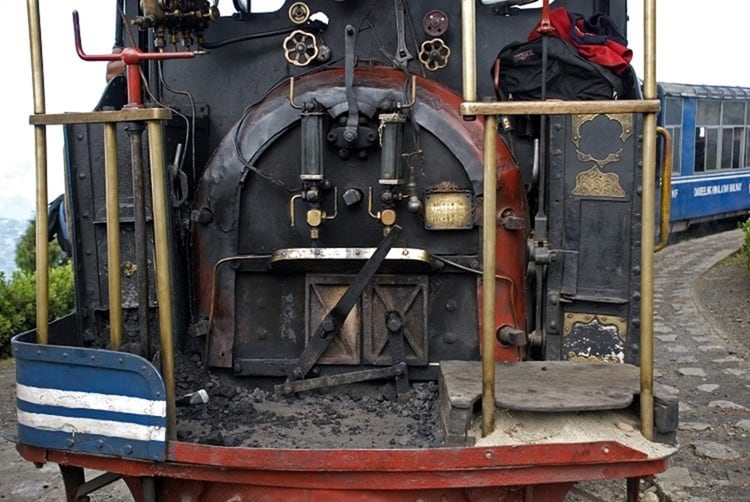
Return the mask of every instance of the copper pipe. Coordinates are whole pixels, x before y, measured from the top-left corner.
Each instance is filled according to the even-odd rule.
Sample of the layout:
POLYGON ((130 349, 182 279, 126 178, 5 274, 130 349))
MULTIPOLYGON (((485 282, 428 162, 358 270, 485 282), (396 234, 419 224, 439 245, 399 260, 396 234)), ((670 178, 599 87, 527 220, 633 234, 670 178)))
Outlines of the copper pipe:
POLYGON ((671 205, 671 184, 673 161, 673 155, 672 150, 673 146, 671 134, 664 127, 657 127, 657 134, 662 137, 664 142, 662 160, 661 164, 662 168, 660 202, 660 211, 659 240, 655 246, 655 252, 659 251, 667 245, 669 237, 669 232, 671 205))
POLYGON ((485 116, 484 135, 484 171, 483 194, 483 245, 482 312, 482 434, 484 438, 493 432, 495 419, 495 344, 496 340, 495 317, 496 263, 496 201, 497 179, 496 171, 497 157, 497 119, 494 115, 485 116))
MULTIPOLYGON (((653 299, 654 277, 655 172, 656 150, 656 112, 644 114, 643 148, 641 260, 641 291, 640 388, 640 410, 641 432, 647 439, 652 440, 654 436, 653 389, 653 299)), ((644 0, 644 96, 645 100, 656 99, 656 4, 655 0, 644 0)))
POLYGON ((461 0, 461 14, 462 48, 463 90, 463 97, 464 101, 476 101, 477 95, 476 72, 476 38, 475 34, 476 20, 476 13, 475 0, 461 0))
POLYGON ((161 369, 166 388, 167 412, 167 437, 173 441, 176 437, 175 377, 171 283, 171 265, 168 245, 169 239, 167 224, 168 216, 166 173, 164 157, 164 147, 161 121, 151 120, 147 122, 153 206, 153 219, 155 250, 156 288, 158 308, 160 339, 161 369))
MULTIPOLYGON (((496 273, 495 276, 496 280, 504 281, 509 285, 511 309, 513 316, 514 327, 518 327, 519 323, 517 317, 515 298, 516 292, 516 286, 514 281, 511 277, 496 273)), ((441 256, 433 256, 433 258, 443 263, 464 271, 478 275, 483 275, 483 271, 465 266, 441 256)))
MULTIPOLYGON (((42 125, 35 125, 35 132, 36 213, 35 234, 36 258, 36 311, 37 343, 47 344, 49 340, 48 320, 49 314, 49 268, 47 198, 47 152, 46 127, 42 125)), ((45 114, 45 99, 40 17, 38 0, 27 0, 27 11, 29 31, 29 41, 32 66, 32 73, 34 114, 45 114)))
POLYGON ((106 227, 108 274, 109 314, 110 330, 110 349, 117 350, 122 344, 122 295, 120 269, 121 256, 120 249, 119 189, 118 182, 117 134, 116 123, 104 123, 104 130, 105 182, 107 223, 106 227))

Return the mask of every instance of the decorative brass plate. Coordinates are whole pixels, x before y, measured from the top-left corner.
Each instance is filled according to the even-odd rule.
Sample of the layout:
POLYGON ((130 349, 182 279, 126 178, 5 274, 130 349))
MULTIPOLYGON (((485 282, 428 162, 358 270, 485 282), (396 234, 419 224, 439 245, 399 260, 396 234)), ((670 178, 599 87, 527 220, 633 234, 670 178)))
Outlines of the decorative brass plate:
POLYGON ((567 360, 572 361, 600 362, 621 363, 625 361, 625 342, 627 327, 626 319, 622 317, 582 313, 566 313, 564 321, 563 342, 563 352, 567 360))
POLYGON ((450 230, 469 229, 473 227, 472 208, 472 199, 471 192, 467 191, 451 191, 449 192, 430 192, 425 194, 425 205, 424 209, 425 215, 425 228, 429 230, 450 230))
POLYGON ((593 121, 598 117, 603 116, 619 124, 620 128, 619 138, 623 143, 632 135, 634 130, 632 114, 576 114, 571 117, 573 132, 572 140, 576 149, 578 160, 582 162, 593 162, 594 166, 589 170, 579 173, 576 178, 576 185, 571 194, 581 196, 617 198, 624 198, 626 195, 620 183, 619 176, 615 173, 605 173, 601 170, 609 164, 619 162, 622 157, 622 147, 600 158, 581 150, 582 128, 585 124, 593 121))
POLYGON ((573 313, 567 312, 564 317, 563 334, 567 335, 571 333, 576 324, 590 325, 595 323, 605 327, 610 326, 614 327, 618 336, 625 341, 627 330, 627 322, 624 317, 608 315, 603 315, 583 313, 573 313))
POLYGON ((582 196, 620 198, 624 198, 626 195, 620 184, 618 175, 614 173, 603 173, 598 166, 594 166, 590 169, 580 173, 576 176, 576 184, 572 192, 573 195, 582 196))

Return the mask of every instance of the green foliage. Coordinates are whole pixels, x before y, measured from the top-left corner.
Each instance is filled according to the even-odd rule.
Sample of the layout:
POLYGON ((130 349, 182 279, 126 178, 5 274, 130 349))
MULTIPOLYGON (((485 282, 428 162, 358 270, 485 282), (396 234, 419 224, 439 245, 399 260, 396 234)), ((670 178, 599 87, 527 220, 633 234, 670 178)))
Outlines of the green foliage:
POLYGON ((744 233, 744 239, 742 249, 742 253, 744 257, 746 266, 750 271, 750 218, 742 224, 740 226, 744 233))
MULTIPOLYGON (((21 237, 17 245, 15 252, 16 254, 15 261, 18 268, 23 271, 30 272, 35 270, 36 251, 35 232, 35 221, 31 220, 24 233, 21 237)), ((63 263, 63 253, 60 247, 56 241, 53 241, 48 244, 49 259, 49 263, 53 266, 63 263)))
MULTIPOLYGON (((16 262, 19 268, 9 279, 0 271, 0 358, 10 354, 10 340, 14 335, 36 327, 36 285, 34 235, 34 222, 31 222, 16 248, 16 262)), ((49 321, 65 315, 71 311, 74 305, 74 278, 71 263, 59 266, 63 254, 57 243, 50 243, 50 250, 49 291, 49 321)))

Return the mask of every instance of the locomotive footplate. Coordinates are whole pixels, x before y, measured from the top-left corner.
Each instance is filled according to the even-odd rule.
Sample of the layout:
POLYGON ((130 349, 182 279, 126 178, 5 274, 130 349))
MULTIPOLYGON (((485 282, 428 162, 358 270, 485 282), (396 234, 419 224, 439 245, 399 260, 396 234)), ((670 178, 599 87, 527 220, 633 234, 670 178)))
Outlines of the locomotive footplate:
MULTIPOLYGON (((499 363, 495 364, 496 407, 506 411, 505 415, 521 413, 525 416, 542 416, 556 414, 625 410, 637 404, 638 400, 633 398, 640 393, 640 369, 635 365, 607 363, 582 363, 558 361, 527 361, 516 363, 499 363)), ((473 409, 482 396, 481 378, 481 363, 474 361, 441 361, 440 366, 440 415, 448 443, 462 444, 466 441, 471 442, 469 432, 473 424, 473 409)), ((677 398, 657 384, 654 389, 655 395, 656 437, 660 440, 672 442, 677 426, 677 398)))

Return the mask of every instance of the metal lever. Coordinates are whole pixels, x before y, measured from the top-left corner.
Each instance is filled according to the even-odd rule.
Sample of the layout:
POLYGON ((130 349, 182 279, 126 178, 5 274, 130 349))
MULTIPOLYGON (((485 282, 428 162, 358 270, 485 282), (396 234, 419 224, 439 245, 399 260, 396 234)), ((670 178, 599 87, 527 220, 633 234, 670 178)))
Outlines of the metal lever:
POLYGON ((406 363, 406 358, 404 338, 404 332, 405 321, 400 312, 394 310, 386 312, 386 327, 388 332, 392 363, 396 367, 401 367, 402 371, 395 374, 396 386, 396 390, 399 397, 403 398, 409 389, 408 371, 408 367, 406 363))
POLYGON ((347 25, 345 29, 345 85, 348 108, 348 113, 346 125, 343 137, 347 144, 352 145, 357 144, 359 117, 357 101, 353 86, 354 78, 355 54, 354 55, 357 30, 353 26, 347 25))
POLYGON ((394 0, 396 20, 397 42, 397 47, 394 60, 398 66, 404 68, 413 57, 406 47, 405 39, 404 8, 403 0, 394 0))
POLYGON ((290 381, 303 379, 329 346, 362 293, 385 259, 388 253, 402 229, 396 224, 378 246, 373 254, 354 278, 348 288, 336 304, 321 322, 300 357, 285 369, 287 376, 290 381))
POLYGON ((397 382, 402 381, 406 383, 406 390, 399 393, 399 397, 404 396, 408 389, 408 382, 405 378, 407 367, 405 361, 391 366, 350 372, 335 375, 331 375, 308 379, 295 381, 288 381, 283 384, 277 385, 273 388, 277 393, 289 395, 294 393, 323 388, 388 378, 395 377, 397 382))

